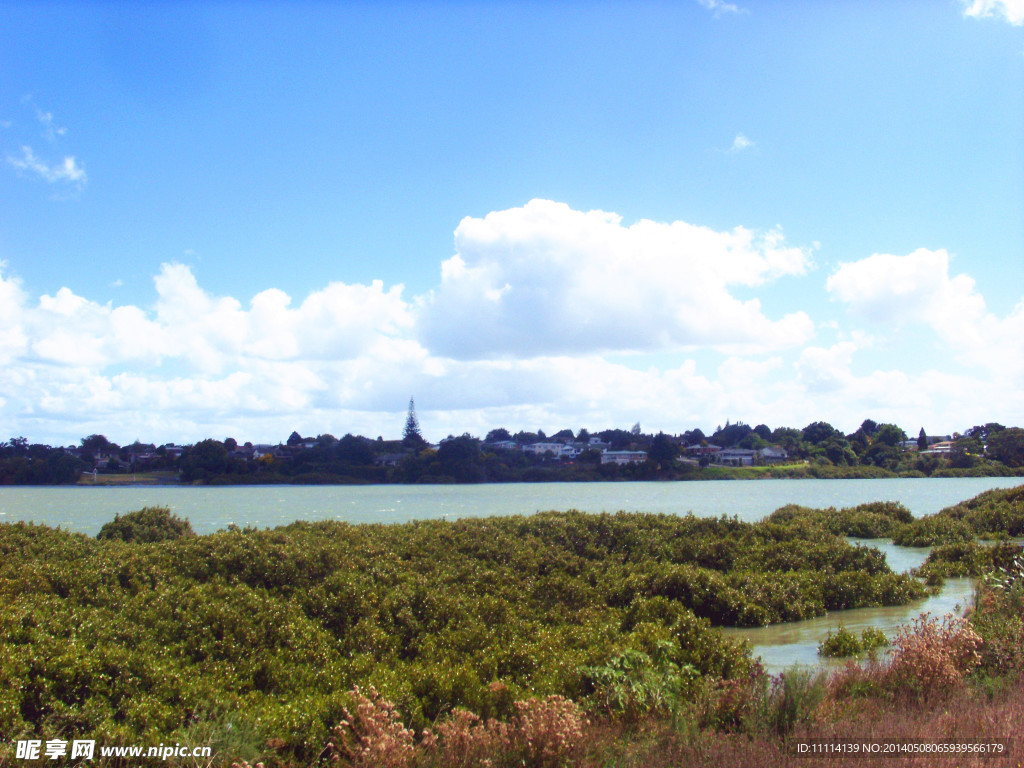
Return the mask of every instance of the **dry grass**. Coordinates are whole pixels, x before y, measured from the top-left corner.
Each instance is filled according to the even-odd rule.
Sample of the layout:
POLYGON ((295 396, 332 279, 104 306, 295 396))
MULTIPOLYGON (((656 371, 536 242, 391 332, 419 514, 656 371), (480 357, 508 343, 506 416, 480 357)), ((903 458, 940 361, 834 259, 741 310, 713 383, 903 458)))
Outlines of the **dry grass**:
POLYGON ((785 740, 764 733, 723 733, 708 731, 681 733, 666 722, 648 722, 645 727, 629 730, 606 723, 591 730, 587 754, 578 768, 642 768, 736 768, 778 766, 805 768, 852 766, 879 768, 959 767, 1020 768, 1024 763, 1024 738, 1021 727, 1024 722, 1024 681, 989 701, 967 686, 959 686, 939 708, 878 698, 839 701, 832 699, 822 705, 813 721, 796 727, 785 740), (797 757, 793 745, 802 740, 843 739, 851 742, 928 740, 973 743, 987 742, 995 738, 1008 740, 1008 755, 990 758, 947 756, 907 757, 797 757))

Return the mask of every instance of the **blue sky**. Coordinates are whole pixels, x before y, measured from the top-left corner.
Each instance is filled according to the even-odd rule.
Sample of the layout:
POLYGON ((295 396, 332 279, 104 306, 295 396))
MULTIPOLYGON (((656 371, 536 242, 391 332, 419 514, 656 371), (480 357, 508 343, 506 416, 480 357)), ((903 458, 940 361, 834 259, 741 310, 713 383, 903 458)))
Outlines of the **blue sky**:
POLYGON ((985 421, 1024 424, 1024 1, 912 2, 735 2, 679 0, 659 3, 4 3, 0 16, 0 434, 64 444, 96 431, 116 440, 189 441, 209 436, 272 441, 299 432, 398 436, 409 396, 415 394, 426 437, 509 428, 712 429, 727 419, 798 427, 822 418, 851 432, 865 417, 944 434, 985 421))

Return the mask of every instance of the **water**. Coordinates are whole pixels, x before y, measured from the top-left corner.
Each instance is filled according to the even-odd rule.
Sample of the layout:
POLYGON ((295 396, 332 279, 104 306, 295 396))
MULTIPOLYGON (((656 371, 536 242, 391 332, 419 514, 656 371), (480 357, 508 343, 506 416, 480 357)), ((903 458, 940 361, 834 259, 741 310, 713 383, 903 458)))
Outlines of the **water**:
POLYGON ((818 654, 818 644, 825 639, 829 631, 835 632, 841 625, 859 636, 864 629, 872 627, 882 630, 891 641, 900 626, 905 626, 925 611, 939 618, 950 613, 960 616, 973 602, 973 580, 965 578, 948 579, 941 593, 904 606, 853 609, 834 612, 812 619, 751 629, 729 628, 722 629, 727 635, 749 640, 754 657, 760 657, 768 673, 776 674, 793 666, 835 668, 843 667, 849 659, 822 658, 818 654))
MULTIPOLYGON (((844 507, 871 501, 900 501, 917 516, 933 513, 989 489, 1021 485, 1021 478, 878 479, 874 480, 790 480, 466 485, 462 486, 271 486, 199 487, 153 486, 45 488, 0 487, 0 522, 26 520, 93 535, 112 517, 147 506, 169 506, 176 515, 188 518, 198 534, 210 533, 233 525, 271 528, 298 520, 341 520, 356 523, 398 523, 416 519, 460 518, 533 513, 546 510, 635 511, 706 516, 734 515, 752 523, 789 502, 814 507, 844 507)), ((950 579, 940 594, 908 606, 847 610, 810 620, 754 629, 729 629, 725 632, 748 639, 770 673, 777 673, 795 664, 806 666, 841 666, 845 661, 819 659, 816 646, 841 623, 858 634, 870 625, 892 637, 897 629, 926 610, 938 616, 970 606, 973 587, 968 579, 950 579)), ((900 573, 922 564, 928 549, 897 547, 887 540, 862 542, 883 549, 892 568, 900 573)))
POLYGON ((93 535, 112 517, 147 506, 168 506, 177 515, 189 519, 197 534, 211 533, 231 525, 273 527, 299 520, 340 520, 357 523, 395 523, 413 520, 527 514, 548 510, 635 511, 705 516, 734 515, 745 521, 757 521, 788 502, 815 507, 848 506, 871 501, 900 501, 916 515, 930 514, 989 489, 1021 485, 1021 478, 912 479, 699 481, 685 482, 547 483, 422 486, 385 485, 367 486, 276 486, 191 487, 169 486, 90 487, 0 487, 0 522, 29 521, 93 535))

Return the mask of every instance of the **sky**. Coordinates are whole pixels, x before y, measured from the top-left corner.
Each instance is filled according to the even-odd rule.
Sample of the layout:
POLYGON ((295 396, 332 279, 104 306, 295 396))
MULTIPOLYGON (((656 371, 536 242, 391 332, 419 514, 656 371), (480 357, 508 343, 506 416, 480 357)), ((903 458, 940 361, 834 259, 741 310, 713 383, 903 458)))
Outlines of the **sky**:
POLYGON ((21 2, 0 3, 0 435, 65 446, 97 432, 116 442, 283 441, 292 433, 400 437, 411 396, 427 440, 468 432, 642 427, 647 432, 712 431, 727 421, 796 427, 823 420, 851 433, 866 419, 896 423, 909 433, 950 434, 988 421, 1024 426, 1024 0, 919 0, 582 2, 21 2))

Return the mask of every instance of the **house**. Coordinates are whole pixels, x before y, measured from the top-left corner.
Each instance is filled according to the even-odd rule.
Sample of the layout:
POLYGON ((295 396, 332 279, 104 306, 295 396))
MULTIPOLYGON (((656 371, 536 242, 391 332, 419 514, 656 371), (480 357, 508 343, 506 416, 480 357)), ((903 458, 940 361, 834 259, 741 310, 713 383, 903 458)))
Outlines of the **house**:
POLYGON ((170 459, 176 459, 180 458, 184 450, 184 447, 176 445, 172 443, 168 443, 162 446, 166 457, 170 459))
POLYGON ((410 454, 406 453, 383 453, 374 455, 374 464, 378 466, 391 467, 396 467, 410 454))
POLYGON ((621 465, 635 463, 641 463, 647 460, 647 451, 604 451, 601 456, 601 465, 612 464, 621 465))
POLYGON ((253 460, 257 460, 266 455, 270 455, 273 459, 281 459, 288 458, 289 455, 281 445, 263 444, 255 444, 253 448, 251 456, 253 460))
POLYGON ((773 445, 762 449, 757 453, 760 460, 766 463, 776 463, 784 461, 788 459, 788 454, 781 446, 773 445))
POLYGON ((684 454, 691 455, 697 455, 697 456, 714 454, 722 450, 721 446, 716 445, 704 442, 705 443, 696 443, 686 446, 682 449, 684 454))
POLYGON ((548 456, 550 458, 559 457, 564 446, 562 443, 546 442, 538 442, 523 446, 523 453, 532 454, 538 457, 548 456))
POLYGON ((752 466, 758 453, 757 451, 751 449, 733 448, 726 448, 712 455, 711 460, 713 463, 726 466, 752 466))
POLYGON ((504 440, 487 443, 484 443, 484 447, 493 450, 510 451, 515 450, 519 450, 520 448, 519 444, 513 440, 504 440))

